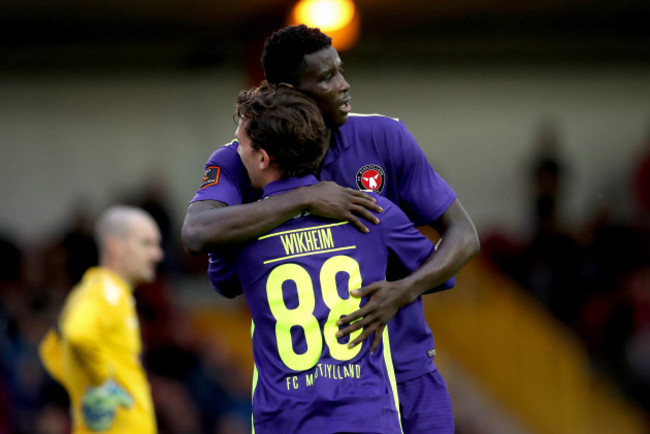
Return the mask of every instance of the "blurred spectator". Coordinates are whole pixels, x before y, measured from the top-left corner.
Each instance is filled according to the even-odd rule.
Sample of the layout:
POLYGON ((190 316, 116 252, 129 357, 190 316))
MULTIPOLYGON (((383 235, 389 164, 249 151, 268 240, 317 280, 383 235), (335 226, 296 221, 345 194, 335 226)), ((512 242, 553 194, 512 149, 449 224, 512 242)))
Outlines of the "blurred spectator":
POLYGON ((180 231, 172 219, 172 215, 169 209, 167 197, 167 188, 162 175, 155 170, 144 179, 141 190, 134 195, 133 204, 147 211, 154 219, 160 228, 162 239, 162 246, 165 256, 159 268, 160 271, 167 274, 173 274, 179 270, 179 252, 177 236, 180 231))
POLYGON ((633 185, 638 207, 639 216, 646 229, 650 229, 650 131, 649 131, 644 143, 639 156, 636 160, 637 161, 635 169, 633 173, 633 185))
POLYGON ((71 428, 68 415, 66 410, 56 406, 47 405, 42 408, 37 417, 35 423, 35 434, 66 434, 70 432, 71 428))
POLYGON ((625 363, 622 372, 629 372, 626 385, 634 397, 641 402, 645 409, 650 410, 650 260, 645 265, 629 275, 623 284, 625 293, 629 299, 631 322, 631 329, 628 337, 624 341, 625 363))
POLYGON ((532 177, 531 181, 533 196, 533 218, 536 230, 550 233, 558 230, 558 205, 562 191, 566 167, 560 156, 561 148, 556 125, 552 120, 544 120, 538 130, 534 145, 534 152, 531 167, 532 177))
POLYGON ((532 238, 527 248, 528 252, 527 276, 522 283, 532 291, 534 296, 546 305, 557 318, 565 322, 572 322, 577 313, 583 295, 577 283, 577 270, 579 266, 579 259, 578 249, 570 232, 566 230, 566 225, 561 219, 561 213, 559 208, 564 187, 565 167, 560 155, 560 144, 556 124, 547 119, 540 126, 535 144, 535 153, 531 169, 531 180, 533 196, 533 229, 532 238))
POLYGON ((530 235, 528 239, 517 239, 499 232, 488 235, 483 238, 485 251, 499 268, 511 276, 529 290, 536 299, 549 308, 555 317, 566 323, 572 323, 578 313, 585 294, 578 282, 578 270, 580 266, 580 251, 573 235, 562 218, 561 205, 567 166, 561 156, 561 147, 556 124, 547 118, 540 125, 536 133, 531 161, 528 167, 529 173, 530 210, 531 222, 530 235))
POLYGON ((532 234, 530 240, 522 240, 496 232, 484 237, 484 250, 493 264, 519 282, 559 320, 571 327, 582 340, 592 359, 595 367, 617 381, 621 388, 650 411, 650 264, 650 137, 646 142, 633 172, 633 188, 637 202, 638 216, 632 216, 626 221, 618 216, 615 220, 613 205, 601 203, 586 223, 572 232, 562 220, 560 207, 567 167, 560 157, 559 142, 555 128, 551 123, 544 122, 537 137, 531 173, 532 234))
POLYGON ((92 232, 91 218, 88 214, 87 200, 81 200, 73 206, 70 227, 65 231, 60 242, 66 259, 66 268, 70 281, 70 286, 73 286, 80 281, 83 274, 88 268, 97 265, 98 261, 97 247, 92 232))
POLYGON ((16 244, 7 239, 0 239, 0 258, 2 262, 2 271, 0 275, 0 289, 2 296, 0 307, 0 322, 3 332, 0 336, 0 400, 8 404, 0 406, 0 427, 8 422, 7 432, 30 433, 35 431, 35 421, 42 405, 41 399, 48 384, 46 375, 38 360, 37 344, 47 328, 48 323, 45 299, 39 293, 28 288, 23 277, 23 254, 16 244))

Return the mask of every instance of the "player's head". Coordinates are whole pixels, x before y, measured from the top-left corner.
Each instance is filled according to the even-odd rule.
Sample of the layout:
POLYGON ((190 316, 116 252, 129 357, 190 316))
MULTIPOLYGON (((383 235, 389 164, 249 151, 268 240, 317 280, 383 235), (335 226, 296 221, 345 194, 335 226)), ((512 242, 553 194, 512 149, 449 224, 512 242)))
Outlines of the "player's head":
POLYGON ((342 74, 342 63, 337 51, 332 45, 331 38, 323 33, 317 28, 312 28, 302 25, 284 27, 274 33, 266 40, 262 57, 262 64, 267 82, 277 85, 284 83, 288 84, 313 98, 321 111, 325 122, 328 127, 338 127, 346 123, 350 107, 349 85, 342 74))
POLYGON ((249 174, 253 187, 262 188, 269 182, 269 177, 284 178, 315 173, 324 150, 324 144, 327 133, 320 111, 312 99, 287 86, 275 86, 264 83, 260 86, 241 92, 237 99, 236 114, 239 119, 236 134, 239 143, 238 152, 249 174))
POLYGON ((155 277, 155 270, 157 263, 163 259, 163 253, 161 247, 161 237, 159 229, 156 223, 150 215, 140 208, 119 205, 111 207, 103 213, 96 224, 95 231, 100 253, 100 264, 116 273, 133 286, 153 281, 155 277))

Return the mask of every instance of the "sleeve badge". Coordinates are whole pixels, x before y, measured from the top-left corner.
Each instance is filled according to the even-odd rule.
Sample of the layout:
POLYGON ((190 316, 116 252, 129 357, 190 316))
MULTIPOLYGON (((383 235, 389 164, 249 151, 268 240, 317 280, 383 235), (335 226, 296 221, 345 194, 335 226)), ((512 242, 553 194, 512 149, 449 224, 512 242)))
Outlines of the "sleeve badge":
POLYGON ((210 166, 206 168, 201 186, 200 187, 201 189, 218 184, 220 172, 220 166, 210 166))

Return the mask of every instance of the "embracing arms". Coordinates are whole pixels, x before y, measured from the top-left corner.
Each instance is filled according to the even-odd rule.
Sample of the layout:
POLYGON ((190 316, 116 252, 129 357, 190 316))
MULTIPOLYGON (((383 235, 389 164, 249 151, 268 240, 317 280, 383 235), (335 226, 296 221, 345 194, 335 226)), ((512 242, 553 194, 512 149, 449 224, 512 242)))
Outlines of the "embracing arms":
POLYGON ((480 241, 475 227, 471 219, 457 198, 442 215, 430 225, 441 235, 441 239, 434 254, 417 270, 405 278, 404 284, 409 286, 408 295, 411 302, 428 290, 437 286, 456 275, 465 264, 480 251, 480 241))
POLYGON ((353 295, 359 297, 370 296, 369 300, 361 309, 340 319, 338 324, 344 326, 362 318, 338 332, 337 336, 345 336, 363 327, 363 332, 348 345, 352 347, 360 343, 375 333, 371 349, 374 351, 380 341, 385 326, 401 307, 416 300, 420 295, 452 278, 480 249, 479 239, 473 223, 457 198, 449 207, 431 226, 440 233, 441 239, 436 251, 430 255, 420 267, 405 278, 390 282, 384 280, 372 283, 358 290, 351 291, 353 295))
POLYGON ((370 211, 381 212, 381 208, 375 203, 375 199, 362 192, 340 186, 332 182, 321 182, 311 186, 298 188, 257 202, 239 205, 227 206, 222 202, 210 200, 192 202, 188 208, 182 231, 183 243, 188 252, 193 254, 210 251, 226 245, 241 243, 268 232, 301 212, 306 211, 325 217, 348 221, 358 229, 364 232, 369 231, 360 218, 377 224, 377 219, 370 211))

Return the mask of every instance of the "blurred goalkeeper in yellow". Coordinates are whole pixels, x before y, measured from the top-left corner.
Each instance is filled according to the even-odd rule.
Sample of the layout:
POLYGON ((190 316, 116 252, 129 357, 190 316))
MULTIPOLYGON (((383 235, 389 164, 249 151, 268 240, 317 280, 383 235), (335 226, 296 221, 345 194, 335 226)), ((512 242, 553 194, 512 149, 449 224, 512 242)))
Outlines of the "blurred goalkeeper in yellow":
POLYGON ((142 344, 132 291, 138 285, 155 279, 155 265, 162 260, 161 239, 159 230, 153 219, 140 208, 116 206, 108 209, 100 218, 95 227, 99 251, 100 265, 87 270, 81 281, 68 295, 59 319, 57 330, 50 330, 41 343, 40 350, 41 359, 49 373, 66 388, 71 401, 74 433, 98 432, 147 434, 156 432, 155 416, 150 389, 140 358, 142 344))

